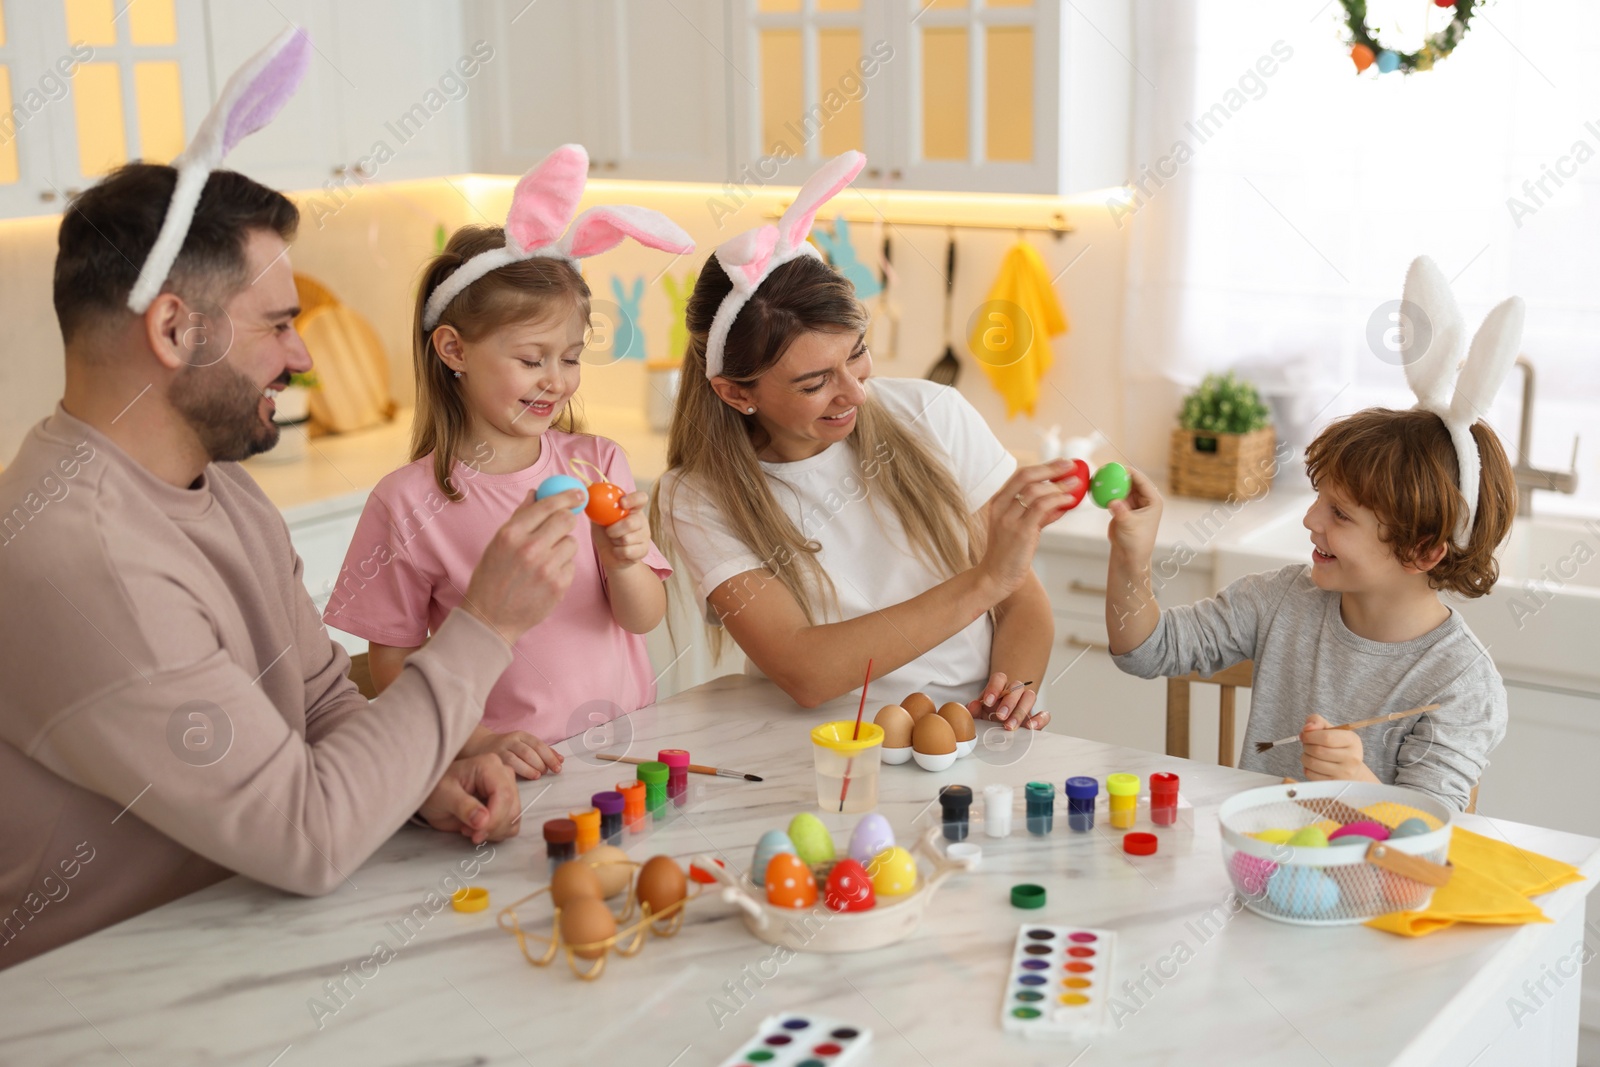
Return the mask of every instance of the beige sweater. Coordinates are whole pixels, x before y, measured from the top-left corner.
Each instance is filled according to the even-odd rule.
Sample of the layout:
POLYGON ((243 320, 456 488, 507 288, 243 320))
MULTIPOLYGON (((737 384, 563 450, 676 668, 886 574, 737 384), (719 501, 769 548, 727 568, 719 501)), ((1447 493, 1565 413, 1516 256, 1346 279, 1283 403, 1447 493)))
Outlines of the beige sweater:
POLYGON ((244 470, 233 463, 212 464, 193 488, 178 489, 157 479, 96 430, 60 409, 30 432, 13 464, 0 475, 0 969, 238 872, 289 892, 320 895, 338 887, 420 806, 481 717, 484 698, 513 655, 500 636, 465 612, 453 613, 371 708, 347 678, 348 655, 329 638, 307 593, 284 520, 244 470))

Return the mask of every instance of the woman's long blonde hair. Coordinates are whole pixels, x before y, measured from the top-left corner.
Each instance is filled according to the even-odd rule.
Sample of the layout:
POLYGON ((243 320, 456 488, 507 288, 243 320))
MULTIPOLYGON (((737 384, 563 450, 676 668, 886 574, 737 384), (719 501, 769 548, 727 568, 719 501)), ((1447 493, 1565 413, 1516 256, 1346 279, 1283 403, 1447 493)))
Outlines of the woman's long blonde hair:
MULTIPOLYGON (((433 332, 423 327, 424 310, 431 293, 461 265, 479 253, 504 246, 506 236, 502 227, 468 226, 456 231, 443 250, 426 265, 418 288, 413 321, 413 352, 417 397, 412 431, 411 462, 432 454, 435 481, 450 500, 459 501, 463 496, 450 477, 470 422, 458 380, 433 345, 433 332)), ((447 305, 437 325, 450 325, 467 341, 476 341, 501 328, 516 323, 541 321, 556 313, 575 308, 588 321, 591 292, 581 275, 562 259, 541 256, 523 260, 495 269, 471 284, 447 305)), ((578 431, 578 418, 570 400, 552 422, 552 428, 566 432, 578 431)))
MULTIPOLYGON (((822 545, 804 535, 779 504, 757 457, 768 440, 756 417, 739 413, 718 397, 706 376, 705 348, 712 320, 732 282, 713 256, 702 269, 685 311, 689 340, 668 437, 667 468, 710 499, 735 535, 763 561, 764 576, 782 582, 814 625, 819 615, 813 591, 820 591, 830 607, 836 604, 834 586, 816 558, 822 545)), ((953 473, 869 392, 858 409, 856 426, 846 441, 854 449, 868 500, 875 496, 898 518, 914 551, 935 570, 952 576, 976 563, 979 533, 953 473)), ((726 342, 723 377, 747 387, 777 363, 797 336, 812 331, 860 333, 869 320, 849 281, 816 258, 803 255, 775 269, 739 312, 726 342)), ((650 515, 653 538, 666 550, 673 551, 672 499, 663 499, 659 481, 650 515)), ((713 651, 720 651, 722 630, 712 628, 713 651)))

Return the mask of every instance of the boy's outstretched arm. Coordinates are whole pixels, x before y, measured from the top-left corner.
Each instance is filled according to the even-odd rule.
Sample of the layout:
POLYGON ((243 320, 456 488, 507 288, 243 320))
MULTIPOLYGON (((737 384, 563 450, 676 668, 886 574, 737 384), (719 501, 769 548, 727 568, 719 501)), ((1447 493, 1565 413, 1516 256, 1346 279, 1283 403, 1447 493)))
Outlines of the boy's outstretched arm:
POLYGON ((1152 481, 1140 471, 1129 468, 1132 485, 1127 499, 1112 502, 1109 508, 1111 519, 1107 534, 1111 544, 1107 585, 1106 618, 1109 649, 1112 654, 1121 655, 1138 648, 1155 630, 1161 614, 1151 584, 1151 562, 1163 505, 1161 495, 1152 481))

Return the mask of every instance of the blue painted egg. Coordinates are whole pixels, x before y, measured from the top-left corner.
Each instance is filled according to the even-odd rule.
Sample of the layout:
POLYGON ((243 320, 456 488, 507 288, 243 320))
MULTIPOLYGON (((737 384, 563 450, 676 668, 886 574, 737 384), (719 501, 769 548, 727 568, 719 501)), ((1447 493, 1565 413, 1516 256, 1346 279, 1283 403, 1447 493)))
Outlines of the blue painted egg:
POLYGON ((1416 836, 1432 832, 1432 828, 1422 819, 1418 817, 1412 817, 1403 821, 1391 831, 1390 838, 1395 839, 1416 836))
POLYGON ((775 856, 784 853, 798 856, 798 852, 788 835, 783 830, 769 830, 762 835, 756 846, 749 875, 750 879, 757 884, 765 887, 768 862, 775 856))
POLYGON ((585 499, 570 510, 576 512, 582 512, 587 503, 587 489, 583 482, 573 476, 557 474, 545 479, 540 483, 535 492, 535 500, 542 500, 548 497, 572 490, 577 490, 585 493, 585 499))
POLYGON ((1339 903, 1340 893, 1337 884, 1321 870, 1307 867, 1282 867, 1273 874, 1266 887, 1269 900, 1281 911, 1295 918, 1328 918, 1339 903))
POLYGON ((895 845, 895 838, 888 820, 881 814, 873 812, 862 817, 852 834, 849 845, 849 856, 865 867, 881 852, 895 845))

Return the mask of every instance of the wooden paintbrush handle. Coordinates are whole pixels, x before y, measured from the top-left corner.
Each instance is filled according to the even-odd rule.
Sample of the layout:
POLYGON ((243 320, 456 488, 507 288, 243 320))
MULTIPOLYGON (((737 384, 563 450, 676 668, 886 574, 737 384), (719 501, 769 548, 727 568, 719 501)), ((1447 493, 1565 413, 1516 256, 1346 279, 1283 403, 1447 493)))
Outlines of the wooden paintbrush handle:
POLYGON ((1439 709, 1442 705, 1435 703, 1364 720, 1331 727, 1340 730, 1353 730, 1417 715, 1439 709))
MULTIPOLYGON (((653 761, 637 757, 622 756, 603 753, 598 753, 597 758, 610 761, 636 765, 653 761)), ((690 764, 686 767, 689 772, 716 776, 718 772, 717 768, 701 765, 690 764)))

